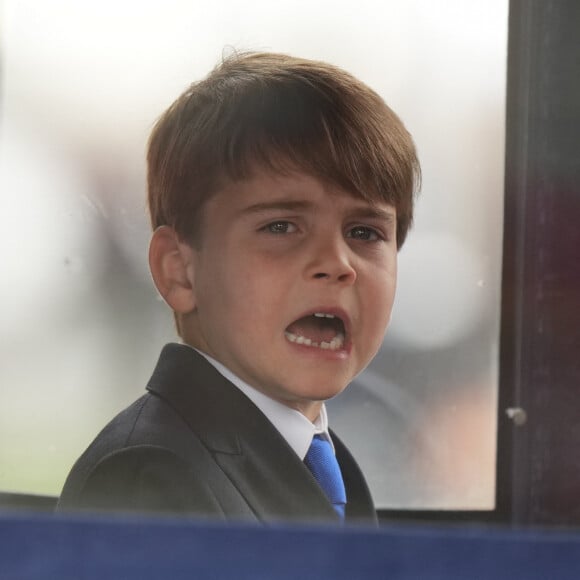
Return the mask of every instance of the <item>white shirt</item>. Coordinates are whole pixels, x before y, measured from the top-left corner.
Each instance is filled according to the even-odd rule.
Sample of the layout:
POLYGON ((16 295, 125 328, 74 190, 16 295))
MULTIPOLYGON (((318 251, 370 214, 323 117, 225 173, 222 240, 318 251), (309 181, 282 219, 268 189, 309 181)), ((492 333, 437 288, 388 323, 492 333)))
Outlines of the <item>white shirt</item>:
POLYGON ((301 460, 304 460, 314 435, 319 434, 329 441, 334 449, 328 430, 328 419, 326 409, 323 402, 319 415, 314 422, 309 421, 303 414, 273 399, 246 383, 234 374, 222 364, 203 352, 195 348, 193 349, 203 357, 223 376, 238 388, 250 399, 275 427, 301 460))

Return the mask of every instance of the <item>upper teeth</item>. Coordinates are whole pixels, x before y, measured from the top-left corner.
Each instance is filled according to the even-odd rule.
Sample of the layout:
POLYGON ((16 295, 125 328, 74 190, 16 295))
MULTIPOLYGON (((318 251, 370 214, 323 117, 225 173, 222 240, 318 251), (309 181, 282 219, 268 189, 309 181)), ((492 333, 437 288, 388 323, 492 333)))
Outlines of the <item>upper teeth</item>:
POLYGON ((324 318, 322 317, 333 319, 331 318, 335 318, 335 316, 331 314, 317 312, 313 314, 316 317, 324 318))

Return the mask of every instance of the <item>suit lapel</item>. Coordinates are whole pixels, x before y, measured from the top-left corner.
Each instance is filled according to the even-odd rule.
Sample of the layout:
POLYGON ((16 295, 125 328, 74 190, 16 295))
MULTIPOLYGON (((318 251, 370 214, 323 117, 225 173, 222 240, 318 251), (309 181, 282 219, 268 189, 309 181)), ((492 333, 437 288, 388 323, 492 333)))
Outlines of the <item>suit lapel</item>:
POLYGON ((331 435, 335 447, 336 455, 343 477, 347 494, 346 521, 353 523, 377 524, 378 522, 374 504, 369 490, 364 477, 358 465, 346 447, 338 437, 331 430, 331 435))
POLYGON ((163 349, 159 362, 147 388, 168 401, 211 452, 220 467, 243 497, 260 521, 288 520, 337 521, 338 517, 321 489, 307 468, 263 413, 239 390, 220 374, 207 361, 191 348, 184 345, 170 344, 163 349))
MULTIPOLYGON (((338 518, 323 492, 306 467, 284 441, 273 440, 268 443, 269 435, 253 442, 248 438, 248 446, 240 456, 216 454, 216 461, 239 490, 260 520, 265 521, 288 520, 337 521, 338 518)), ((273 435, 278 436, 277 430, 273 435)))

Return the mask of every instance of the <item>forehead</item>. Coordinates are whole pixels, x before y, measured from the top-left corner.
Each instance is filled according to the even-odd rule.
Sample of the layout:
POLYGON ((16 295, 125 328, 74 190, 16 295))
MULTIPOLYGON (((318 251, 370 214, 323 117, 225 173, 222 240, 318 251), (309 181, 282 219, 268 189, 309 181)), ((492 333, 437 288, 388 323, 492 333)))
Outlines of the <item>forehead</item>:
POLYGON ((239 180, 229 180, 216 193, 213 199, 215 203, 226 206, 231 210, 245 213, 258 212, 277 209, 314 210, 320 207, 338 207, 350 211, 374 211, 395 216, 396 210, 393 205, 381 199, 367 199, 357 192, 349 191, 337 185, 297 170, 278 172, 260 169, 255 169, 249 177, 239 180))

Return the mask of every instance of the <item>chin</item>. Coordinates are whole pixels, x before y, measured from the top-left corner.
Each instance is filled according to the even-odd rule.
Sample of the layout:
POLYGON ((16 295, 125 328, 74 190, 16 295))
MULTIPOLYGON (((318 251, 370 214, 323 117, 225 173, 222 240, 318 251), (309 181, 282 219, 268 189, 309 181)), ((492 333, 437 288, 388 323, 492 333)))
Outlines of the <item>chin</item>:
POLYGON ((337 387, 335 386, 328 388, 321 389, 319 384, 317 386, 302 393, 300 393, 304 399, 315 401, 325 401, 330 399, 341 393, 346 387, 346 385, 337 387))

